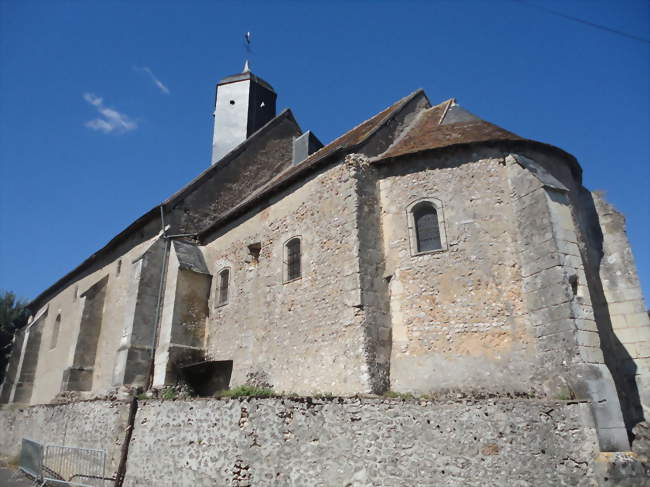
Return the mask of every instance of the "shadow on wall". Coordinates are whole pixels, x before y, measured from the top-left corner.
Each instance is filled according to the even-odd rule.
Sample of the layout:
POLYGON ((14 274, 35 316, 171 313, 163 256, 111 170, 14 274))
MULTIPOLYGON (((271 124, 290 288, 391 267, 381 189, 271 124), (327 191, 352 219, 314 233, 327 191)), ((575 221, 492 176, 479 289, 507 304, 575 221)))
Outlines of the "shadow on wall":
POLYGON ((604 255, 604 238, 593 195, 587 190, 583 190, 581 196, 585 205, 588 217, 586 230, 591 243, 588 247, 588 261, 590 265, 586 266, 585 270, 595 318, 599 332, 605 363, 612 375, 621 404, 623 417, 630 441, 634 439, 632 432, 633 427, 644 420, 644 414, 636 379, 637 366, 625 347, 614 332, 610 311, 600 275, 600 271, 604 255))
POLYGON ((200 362, 180 367, 181 376, 192 388, 200 397, 209 397, 220 391, 224 391, 229 389, 233 366, 233 361, 202 361, 200 362))

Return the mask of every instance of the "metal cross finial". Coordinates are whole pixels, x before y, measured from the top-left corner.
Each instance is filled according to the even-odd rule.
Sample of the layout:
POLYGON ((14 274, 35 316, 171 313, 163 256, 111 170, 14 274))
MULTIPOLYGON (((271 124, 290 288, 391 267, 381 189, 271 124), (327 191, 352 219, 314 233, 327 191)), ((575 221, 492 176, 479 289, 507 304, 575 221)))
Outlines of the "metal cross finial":
MULTIPOLYGON (((244 43, 246 51, 248 54, 252 53, 251 47, 252 37, 251 32, 249 31, 244 34, 244 43)), ((243 72, 248 72, 250 71, 249 62, 247 58, 245 61, 243 72)))

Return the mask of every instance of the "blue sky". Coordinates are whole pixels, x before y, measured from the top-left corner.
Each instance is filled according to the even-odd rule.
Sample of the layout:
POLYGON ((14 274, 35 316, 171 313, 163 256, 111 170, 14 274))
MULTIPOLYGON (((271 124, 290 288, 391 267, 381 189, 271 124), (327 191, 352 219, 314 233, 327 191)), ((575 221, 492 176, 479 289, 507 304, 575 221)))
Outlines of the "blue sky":
POLYGON ((240 71, 244 60, 243 32, 253 32, 252 70, 272 84, 278 93, 278 108, 291 107, 303 129, 312 129, 325 143, 417 88, 424 88, 433 103, 452 97, 474 113, 517 134, 556 145, 575 155, 583 166, 587 187, 606 190, 609 200, 627 216, 629 233, 646 297, 650 297, 650 155, 649 44, 566 19, 532 6, 541 6, 646 39, 650 38, 650 3, 646 1, 561 1, 347 2, 85 1, 0 0, 0 286, 30 300, 69 271, 139 216, 184 185, 210 164, 211 116, 215 83, 221 78, 240 71))

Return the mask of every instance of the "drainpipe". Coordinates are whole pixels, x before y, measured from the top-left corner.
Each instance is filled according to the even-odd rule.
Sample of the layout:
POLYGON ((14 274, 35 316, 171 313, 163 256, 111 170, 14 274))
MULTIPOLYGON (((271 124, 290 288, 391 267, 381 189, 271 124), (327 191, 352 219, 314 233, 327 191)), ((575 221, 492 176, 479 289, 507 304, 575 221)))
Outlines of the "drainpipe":
POLYGON ((130 406, 127 426, 121 449, 120 460, 115 478, 115 487, 122 487, 124 482, 128 457, 128 452, 133 432, 136 414, 138 406, 138 402, 136 397, 132 397, 130 406))
POLYGON ((166 230, 164 214, 164 205, 160 204, 160 215, 162 231, 162 237, 165 241, 165 246, 161 266, 161 273, 156 308, 154 327, 151 344, 151 354, 150 365, 146 387, 146 390, 150 390, 153 384, 155 363, 156 348, 161 322, 161 314, 164 298, 164 293, 166 282, 167 272, 171 243, 174 238, 187 237, 196 237, 198 233, 192 233, 167 235, 166 230))

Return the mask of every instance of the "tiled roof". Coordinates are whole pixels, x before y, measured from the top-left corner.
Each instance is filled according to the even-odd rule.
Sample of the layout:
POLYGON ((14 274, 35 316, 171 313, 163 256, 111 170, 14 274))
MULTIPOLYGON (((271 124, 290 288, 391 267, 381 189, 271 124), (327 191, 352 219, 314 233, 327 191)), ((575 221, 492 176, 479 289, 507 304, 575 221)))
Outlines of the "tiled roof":
POLYGON ((417 90, 360 124, 350 130, 317 151, 304 161, 301 165, 309 164, 310 161, 322 159, 337 150, 344 149, 350 149, 362 143, 387 121, 391 117, 412 99, 423 92, 423 90, 417 90))
POLYGON ((406 104, 417 96, 423 94, 423 90, 417 90, 390 106, 371 118, 360 124, 317 151, 300 163, 285 170, 260 188, 243 198, 240 203, 235 206, 221 218, 198 233, 201 239, 215 229, 219 227, 225 222, 245 211, 266 196, 284 186, 302 177, 319 164, 334 154, 353 152, 359 146, 365 142, 406 104))
POLYGON ((452 99, 430 108, 423 110, 413 122, 410 128, 383 153, 376 159, 387 159, 418 152, 461 144, 492 141, 520 141, 525 140, 517 135, 479 118, 464 110, 452 99))

